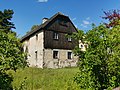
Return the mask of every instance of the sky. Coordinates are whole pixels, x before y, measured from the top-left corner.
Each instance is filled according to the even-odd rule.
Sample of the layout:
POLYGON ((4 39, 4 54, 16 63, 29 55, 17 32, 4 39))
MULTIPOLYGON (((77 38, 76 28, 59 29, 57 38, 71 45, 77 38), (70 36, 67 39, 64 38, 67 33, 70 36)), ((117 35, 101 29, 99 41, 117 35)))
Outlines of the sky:
POLYGON ((103 11, 107 11, 116 9, 120 9, 120 0, 0 0, 0 10, 2 11, 5 9, 11 9, 14 11, 14 15, 13 16, 12 21, 15 25, 16 29, 13 31, 16 31, 18 36, 22 37, 22 36, 26 34, 26 32, 30 30, 33 25, 40 25, 42 22, 42 18, 46 17, 49 18, 58 12, 60 12, 65 15, 69 16, 69 17, 74 24, 78 29, 83 30, 86 32, 91 29, 91 24, 94 23, 97 25, 106 21, 101 18, 101 17, 105 16, 103 12, 103 11))

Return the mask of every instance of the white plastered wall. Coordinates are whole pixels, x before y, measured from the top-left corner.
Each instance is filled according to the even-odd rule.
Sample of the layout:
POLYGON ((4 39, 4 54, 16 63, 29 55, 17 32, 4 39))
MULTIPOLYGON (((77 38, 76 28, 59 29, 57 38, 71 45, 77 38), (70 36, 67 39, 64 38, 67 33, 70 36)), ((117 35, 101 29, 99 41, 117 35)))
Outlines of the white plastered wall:
POLYGON ((43 37, 44 39, 43 31, 41 31, 37 33, 29 38, 29 40, 25 41, 24 42, 24 51, 27 45, 28 47, 28 57, 27 61, 28 61, 30 67, 34 67, 43 68, 43 48, 44 50, 43 43, 43 37), (38 35, 38 39, 36 41, 36 35, 38 35), (36 53, 34 52, 37 52, 37 60, 36 57, 36 53))

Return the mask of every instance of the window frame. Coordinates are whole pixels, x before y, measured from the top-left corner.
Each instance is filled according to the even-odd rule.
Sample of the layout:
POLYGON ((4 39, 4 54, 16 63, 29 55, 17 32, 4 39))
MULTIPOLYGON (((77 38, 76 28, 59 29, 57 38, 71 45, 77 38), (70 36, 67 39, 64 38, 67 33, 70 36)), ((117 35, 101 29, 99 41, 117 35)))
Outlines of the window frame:
POLYGON ((70 42, 73 40, 71 39, 73 38, 69 37, 66 39, 70 42))
POLYGON ((59 35, 58 32, 53 32, 53 39, 58 40, 59 39, 59 35))
POLYGON ((53 59, 58 59, 59 53, 58 51, 53 51, 53 59))
POLYGON ((67 52, 67 59, 70 59, 71 61, 72 57, 72 52, 67 52))

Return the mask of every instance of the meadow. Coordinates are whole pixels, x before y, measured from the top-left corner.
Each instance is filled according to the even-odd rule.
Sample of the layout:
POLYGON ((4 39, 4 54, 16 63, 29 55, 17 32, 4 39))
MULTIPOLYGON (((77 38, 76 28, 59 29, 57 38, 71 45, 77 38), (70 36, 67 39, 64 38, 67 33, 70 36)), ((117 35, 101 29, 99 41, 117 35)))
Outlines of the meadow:
POLYGON ((20 69, 16 71, 18 72, 12 72, 12 74, 14 78, 13 82, 12 84, 14 88, 19 87, 20 89, 20 87, 24 90, 79 90, 77 85, 74 81, 74 77, 79 70, 78 68, 69 68, 53 69, 44 69, 36 68, 32 68, 28 67, 30 68, 20 69))

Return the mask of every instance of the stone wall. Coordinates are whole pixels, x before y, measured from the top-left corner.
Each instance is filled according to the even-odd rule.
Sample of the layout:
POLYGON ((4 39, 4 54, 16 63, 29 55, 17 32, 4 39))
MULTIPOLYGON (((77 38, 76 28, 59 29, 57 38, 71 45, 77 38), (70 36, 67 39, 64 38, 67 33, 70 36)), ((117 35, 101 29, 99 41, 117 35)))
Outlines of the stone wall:
POLYGON ((72 67, 77 66, 78 57, 76 56, 74 56, 73 52, 72 54, 72 59, 68 59, 67 53, 70 52, 72 52, 72 50, 68 50, 56 49, 44 49, 44 67, 51 68, 57 68, 68 67, 72 67), (58 51, 58 59, 53 59, 53 51, 58 51))

